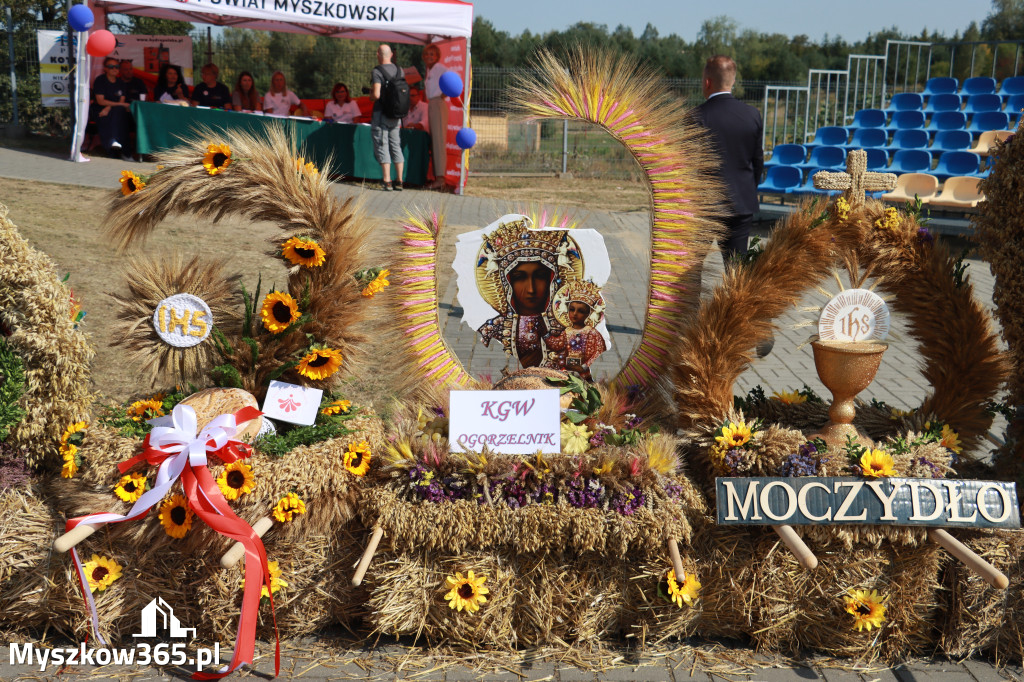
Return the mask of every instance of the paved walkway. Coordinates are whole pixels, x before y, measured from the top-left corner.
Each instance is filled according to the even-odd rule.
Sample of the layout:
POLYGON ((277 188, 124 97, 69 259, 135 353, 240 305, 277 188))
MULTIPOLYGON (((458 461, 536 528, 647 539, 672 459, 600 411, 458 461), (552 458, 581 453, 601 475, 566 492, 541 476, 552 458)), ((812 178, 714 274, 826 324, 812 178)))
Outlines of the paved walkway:
MULTIPOLYGON (((482 675, 467 667, 398 667, 397 658, 408 659, 409 648, 389 646, 356 654, 346 651, 316 660, 295 656, 289 657, 284 679, 419 679, 432 681, 480 679, 511 680, 688 680, 731 679, 779 681, 821 679, 833 682, 938 680, 942 682, 988 682, 1000 679, 1021 679, 1020 668, 996 669, 992 664, 972 662, 957 664, 931 662, 904 666, 896 669, 855 672, 825 667, 756 670, 726 675, 691 672, 691 663, 671 654, 633 664, 624 663, 598 673, 550 662, 516 664, 502 673, 482 675)), ((582 211, 575 213, 581 225, 599 230, 607 240, 614 272, 607 288, 609 326, 614 346, 595 363, 595 377, 613 376, 639 340, 647 291, 649 230, 648 214, 582 211)), ((351 182, 335 185, 340 196, 361 195, 372 215, 396 221, 414 207, 437 207, 445 213, 450 227, 440 255, 450 263, 456 234, 487 225, 505 213, 527 210, 528 196, 518 205, 482 198, 445 196, 411 189, 401 193, 366 190, 351 182)), ((759 384, 768 392, 797 389, 806 384, 827 399, 830 394, 817 379, 809 346, 798 350, 810 332, 792 326, 814 316, 796 309, 779 320, 774 351, 767 358, 756 360, 737 382, 737 393, 759 384)), ((125 162, 97 158, 89 163, 71 163, 54 155, 0 148, 0 176, 109 189, 115 187, 125 162)), ((895 319, 893 327, 896 334, 876 380, 860 397, 877 398, 904 409, 917 407, 929 390, 920 373, 920 356, 895 319)), ((454 278, 444 274, 441 281, 444 334, 472 373, 497 375, 507 362, 500 349, 483 347, 474 331, 462 323, 454 278)), ((183 676, 173 671, 75 669, 96 679, 166 679, 183 676)), ((980 299, 991 308, 993 279, 985 262, 972 259, 968 272, 980 299)), ((10 666, 7 651, 0 646, 0 679, 55 679, 53 672, 31 674, 28 666, 10 666)), ((712 253, 705 264, 703 287, 708 291, 721 275, 721 256, 712 253)), ((823 304, 823 298, 809 293, 800 307, 823 304)), ((273 668, 264 658, 257 667, 261 677, 273 668)), ((395 235, 393 227, 382 234, 381 249, 395 235)), ((152 164, 131 164, 149 173, 152 164)))

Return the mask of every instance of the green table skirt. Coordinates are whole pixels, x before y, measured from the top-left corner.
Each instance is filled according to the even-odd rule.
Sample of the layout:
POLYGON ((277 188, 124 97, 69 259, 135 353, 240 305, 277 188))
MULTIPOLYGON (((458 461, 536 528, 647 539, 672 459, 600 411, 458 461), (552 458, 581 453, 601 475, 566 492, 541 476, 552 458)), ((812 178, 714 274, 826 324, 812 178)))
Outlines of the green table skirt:
MULTIPOLYGON (((380 165, 375 159, 369 125, 338 124, 288 118, 281 118, 212 109, 176 106, 151 102, 133 102, 131 110, 135 119, 137 135, 136 146, 139 153, 150 154, 177 146, 203 128, 215 131, 240 130, 258 134, 273 125, 284 126, 303 149, 303 156, 323 170, 330 166, 330 173, 379 181, 382 176, 380 165)), ((401 145, 405 159, 404 182, 413 185, 424 185, 428 179, 430 141, 427 132, 410 129, 401 129, 401 145)), ((393 180, 397 170, 392 166, 393 180)))

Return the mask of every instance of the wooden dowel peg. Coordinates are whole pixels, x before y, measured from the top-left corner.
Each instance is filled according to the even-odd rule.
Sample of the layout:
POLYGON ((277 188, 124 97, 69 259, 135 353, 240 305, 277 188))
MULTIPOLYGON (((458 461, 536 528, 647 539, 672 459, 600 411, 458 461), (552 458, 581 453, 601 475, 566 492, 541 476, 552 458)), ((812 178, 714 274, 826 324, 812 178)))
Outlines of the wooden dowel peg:
MULTIPOLYGON (((220 561, 221 567, 227 569, 231 568, 237 564, 245 554, 245 545, 241 542, 236 542, 222 557, 220 561)), ((273 520, 268 517, 262 517, 252 526, 253 530, 257 536, 262 537, 273 526, 273 520)))
POLYGON ((1008 578, 1000 571, 950 534, 946 530, 939 528, 932 528, 928 530, 928 537, 940 545, 982 578, 992 586, 998 589, 1006 589, 1009 584, 1008 578))
POLYGON ((674 538, 669 538, 667 541, 669 555, 675 574, 677 582, 682 583, 685 579, 685 572, 683 568, 678 548, 677 540, 674 538))
POLYGON ((60 536, 54 541, 53 546, 54 550, 61 553, 66 552, 90 536, 97 530, 97 526, 81 524, 71 530, 60 536))
POLYGON ((383 535, 383 529, 379 526, 374 528, 373 533, 357 566, 352 581, 352 585, 356 587, 360 586, 364 576, 375 553, 379 543, 383 535))
POLYGON ((790 525, 771 526, 805 569, 813 569, 817 567, 818 561, 816 557, 806 544, 790 525))

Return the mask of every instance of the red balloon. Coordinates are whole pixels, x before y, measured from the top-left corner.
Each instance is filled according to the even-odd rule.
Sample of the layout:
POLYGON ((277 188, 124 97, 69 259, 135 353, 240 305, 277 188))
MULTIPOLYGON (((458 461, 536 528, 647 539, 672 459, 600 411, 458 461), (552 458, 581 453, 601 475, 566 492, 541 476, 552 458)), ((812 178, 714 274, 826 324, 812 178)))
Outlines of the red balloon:
POLYGON ((112 33, 106 30, 101 29, 90 34, 86 44, 86 50, 90 56, 99 58, 107 56, 116 49, 116 39, 112 33))

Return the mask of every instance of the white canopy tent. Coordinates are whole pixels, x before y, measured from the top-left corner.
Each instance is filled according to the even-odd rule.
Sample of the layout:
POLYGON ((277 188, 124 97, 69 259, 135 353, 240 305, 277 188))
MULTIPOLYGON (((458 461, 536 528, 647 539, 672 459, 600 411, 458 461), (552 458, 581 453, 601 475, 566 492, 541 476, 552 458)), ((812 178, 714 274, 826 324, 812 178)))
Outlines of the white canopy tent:
MULTIPOLYGON (((463 81, 468 83, 470 47, 473 19, 473 5, 460 0, 134 0, 127 2, 112 0, 90 0, 90 4, 96 16, 95 28, 105 27, 107 13, 119 13, 260 30, 288 32, 385 42, 427 44, 436 41, 466 39, 466 46, 463 81)), ((80 151, 88 112, 89 86, 86 78, 78 78, 76 84, 77 124, 72 160, 85 160, 80 151)), ((80 40, 78 50, 79 74, 90 74, 84 48, 85 40, 80 40)), ((464 120, 468 120, 469 96, 464 96, 464 120)), ((459 187, 464 185, 466 167, 464 162, 459 187)))

